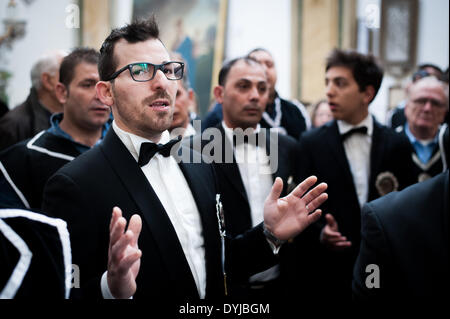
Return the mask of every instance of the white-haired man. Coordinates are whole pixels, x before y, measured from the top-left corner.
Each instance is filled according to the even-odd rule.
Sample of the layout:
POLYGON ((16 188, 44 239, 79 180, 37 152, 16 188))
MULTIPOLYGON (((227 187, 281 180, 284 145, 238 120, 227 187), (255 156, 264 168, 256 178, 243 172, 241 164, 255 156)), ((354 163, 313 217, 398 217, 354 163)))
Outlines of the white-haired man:
POLYGON ((31 69, 31 78, 32 86, 26 101, 5 114, 0 120, 0 151, 20 141, 31 137, 41 131, 50 128, 50 118, 51 114, 62 111, 62 105, 57 98, 55 92, 56 86, 59 80, 59 68, 62 60, 67 53, 60 51, 54 51, 41 56, 31 69))
POLYGON ((442 124, 448 110, 448 85, 444 82, 440 81, 433 77, 426 77, 416 82, 410 87, 404 111, 407 121, 404 125, 397 127, 396 130, 407 136, 412 146, 412 153, 411 158, 414 164, 414 175, 418 182, 425 180, 442 172, 447 169, 447 159, 445 155, 443 136, 447 127, 446 123, 442 124))

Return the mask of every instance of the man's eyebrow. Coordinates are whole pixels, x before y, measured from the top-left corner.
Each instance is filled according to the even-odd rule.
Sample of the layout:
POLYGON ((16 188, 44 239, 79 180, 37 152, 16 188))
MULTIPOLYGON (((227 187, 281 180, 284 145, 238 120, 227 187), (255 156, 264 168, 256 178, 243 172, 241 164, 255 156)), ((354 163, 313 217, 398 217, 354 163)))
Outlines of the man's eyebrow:
POLYGON ((343 76, 338 76, 334 77, 325 77, 325 80, 333 81, 340 80, 347 80, 347 78, 343 76))
POLYGON ((98 81, 97 79, 93 78, 85 78, 81 80, 80 79, 79 83, 97 83, 98 81))

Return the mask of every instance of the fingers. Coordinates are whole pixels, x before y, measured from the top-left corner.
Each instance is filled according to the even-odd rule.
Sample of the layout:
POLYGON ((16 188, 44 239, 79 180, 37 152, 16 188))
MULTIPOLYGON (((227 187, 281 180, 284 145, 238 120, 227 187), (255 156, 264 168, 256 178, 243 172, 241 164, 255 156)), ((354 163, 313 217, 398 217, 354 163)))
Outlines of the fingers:
POLYGON ((324 228, 321 235, 321 242, 329 247, 334 250, 340 250, 352 246, 351 241, 348 241, 346 236, 343 236, 338 230, 337 222, 331 214, 328 214, 325 216, 327 224, 324 228))
POLYGON ((314 223, 320 219, 322 212, 320 209, 315 210, 313 213, 312 213, 308 215, 309 225, 313 223, 314 223))
POLYGON ((116 243, 124 232, 125 230, 126 222, 125 218, 121 217, 121 214, 120 214, 116 216, 113 215, 110 232, 110 247, 111 247, 116 244, 116 243))
POLYGON ((112 258, 115 263, 117 263, 122 259, 125 254, 125 250, 129 244, 130 246, 133 239, 133 233, 130 231, 128 231, 124 234, 123 234, 111 248, 112 258))
POLYGON ((322 193, 317 197, 306 205, 307 207, 308 212, 313 212, 328 199, 328 194, 326 193, 322 193))
MULTIPOLYGON (((328 185, 325 183, 321 183, 315 187, 305 195, 302 199, 303 199, 306 205, 307 203, 309 207, 311 207, 310 202, 311 202, 316 198, 319 196, 327 189, 328 185)), ((312 211, 313 211, 313 209, 309 209, 312 211)))
POLYGON ((317 182, 317 177, 313 176, 310 176, 297 186, 289 195, 292 195, 299 198, 303 196, 303 194, 317 182))
POLYGON ((137 246, 137 241, 141 231, 142 227, 142 221, 140 216, 136 214, 131 217, 130 222, 128 228, 128 230, 131 230, 133 234, 133 237, 131 245, 133 246, 137 246))
POLYGON ((136 262, 140 259, 142 255, 142 251, 138 249, 135 249, 135 251, 127 255, 126 257, 121 260, 118 269, 118 271, 122 273, 126 273, 133 265, 136 262))
POLYGON ((110 223, 110 225, 109 230, 111 234, 111 231, 113 226, 122 215, 121 209, 118 207, 114 207, 112 213, 112 217, 110 223))
POLYGON ((328 214, 324 216, 325 217, 327 224, 330 228, 330 229, 334 231, 338 231, 338 225, 336 221, 333 216, 334 215, 328 214))
POLYGON ((283 182, 281 178, 279 177, 277 177, 273 185, 270 193, 268 197, 268 199, 274 201, 278 200, 280 196, 283 189, 283 182))
POLYGON ((334 247, 339 248, 345 248, 353 246, 351 245, 353 244, 349 241, 341 241, 336 243, 335 242, 334 247))

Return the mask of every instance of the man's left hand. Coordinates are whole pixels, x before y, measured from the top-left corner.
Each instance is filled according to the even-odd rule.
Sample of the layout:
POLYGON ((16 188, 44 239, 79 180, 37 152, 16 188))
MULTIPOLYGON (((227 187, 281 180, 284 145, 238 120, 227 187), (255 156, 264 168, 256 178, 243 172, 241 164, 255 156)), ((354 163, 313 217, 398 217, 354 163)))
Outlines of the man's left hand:
POLYGON ((279 198, 283 188, 283 183, 281 178, 276 178, 270 194, 267 198, 264 205, 264 222, 265 226, 274 236, 280 240, 288 240, 295 237, 310 225, 318 220, 321 215, 321 210, 317 209, 329 196, 324 192, 327 188, 327 183, 321 183, 308 192, 307 192, 317 181, 317 177, 311 175, 301 183, 289 194, 283 198, 279 198))

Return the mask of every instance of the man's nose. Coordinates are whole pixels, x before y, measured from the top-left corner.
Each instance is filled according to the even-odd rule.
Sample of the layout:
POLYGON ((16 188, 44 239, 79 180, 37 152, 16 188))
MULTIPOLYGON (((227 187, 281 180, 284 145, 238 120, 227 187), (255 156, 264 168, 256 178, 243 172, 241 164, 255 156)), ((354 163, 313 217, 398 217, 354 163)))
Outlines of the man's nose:
POLYGON ((157 70, 153 79, 151 80, 150 81, 152 90, 156 91, 159 90, 166 90, 168 85, 169 81, 162 71, 161 70, 157 70))
POLYGON ((260 97, 260 92, 259 94, 258 88, 255 87, 250 90, 250 100, 253 101, 258 101, 260 97))
POLYGON ((334 85, 333 87, 332 83, 327 83, 329 84, 326 84, 325 90, 325 94, 328 98, 329 97, 333 96, 335 92, 334 89, 334 85))
POLYGON ((427 99, 424 105, 423 108, 424 111, 431 111, 433 106, 433 101, 428 99, 428 101, 427 99))

